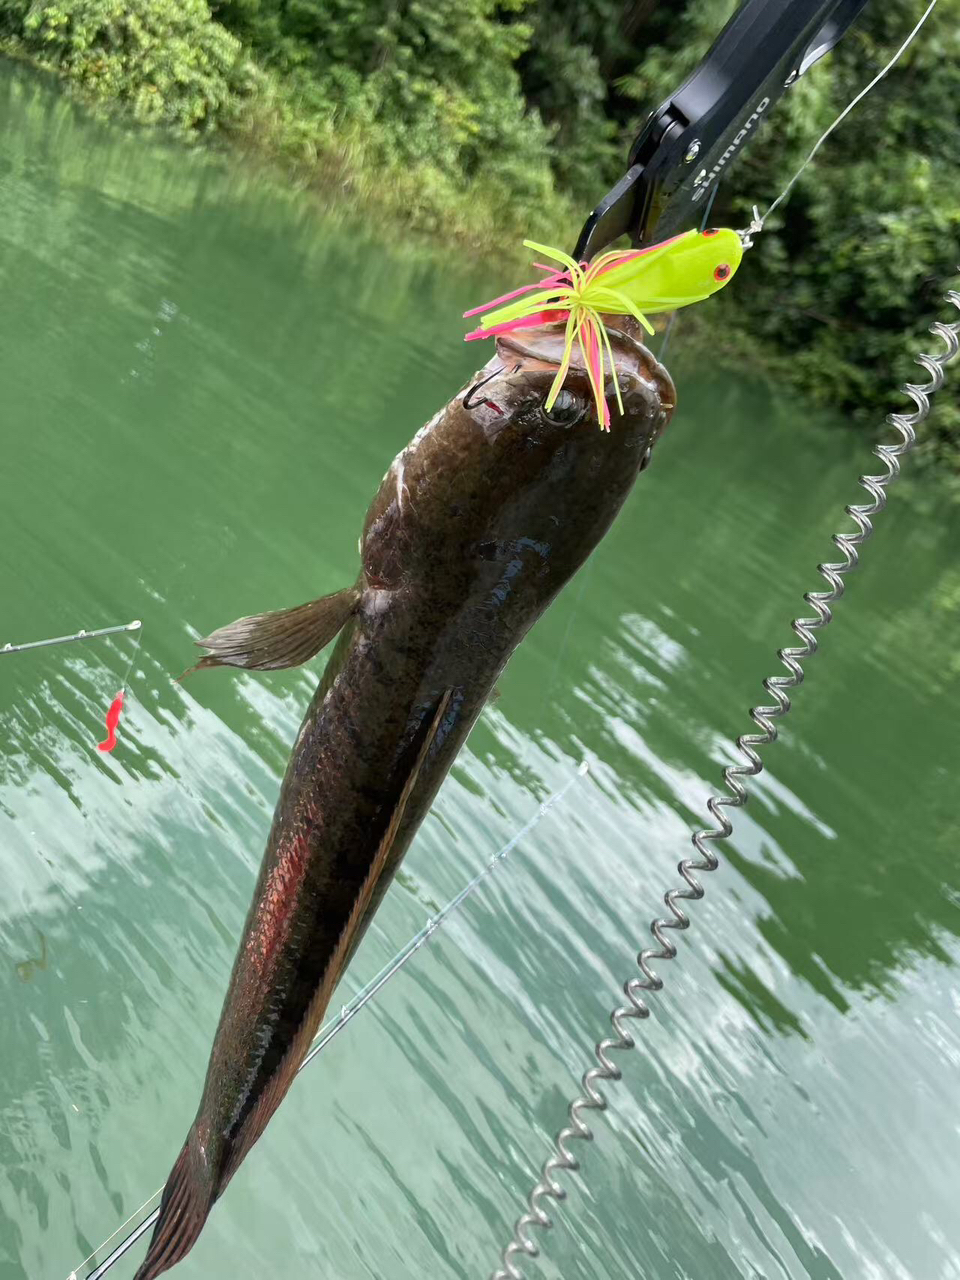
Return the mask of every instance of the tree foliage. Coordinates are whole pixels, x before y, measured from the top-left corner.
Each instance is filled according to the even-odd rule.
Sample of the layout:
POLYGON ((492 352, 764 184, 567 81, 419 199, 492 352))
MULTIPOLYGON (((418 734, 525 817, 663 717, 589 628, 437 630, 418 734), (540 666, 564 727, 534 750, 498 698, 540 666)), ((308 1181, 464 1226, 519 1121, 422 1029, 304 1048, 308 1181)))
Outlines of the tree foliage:
MULTIPOLYGON (((362 181, 409 221, 434 230, 465 230, 486 241, 519 239, 521 230, 568 241, 584 213, 622 171, 626 150, 644 115, 672 91, 702 56, 736 5, 736 0, 377 0, 224 0, 210 11, 201 0, 0 0, 0 37, 62 71, 98 96, 128 103, 138 118, 192 129, 220 124, 324 172, 326 165, 355 192, 362 181)), ((753 250, 735 288, 725 291, 717 307, 735 332, 810 394, 856 413, 874 414, 909 370, 918 335, 938 310, 944 279, 955 267, 960 236, 960 132, 951 106, 960 92, 960 0, 941 0, 916 43, 898 66, 828 142, 753 250)), ((714 221, 743 226, 753 203, 766 207, 821 131, 888 58, 917 18, 916 0, 874 0, 835 51, 792 88, 719 189, 714 221)), ((960 441, 960 409, 939 420, 960 441)))
POLYGON ((548 196, 554 182, 549 163, 551 140, 537 113, 528 110, 514 66, 532 38, 532 27, 522 19, 527 0, 461 0, 447 5, 421 0, 230 0, 217 15, 251 47, 262 61, 293 86, 305 109, 351 134, 363 130, 368 158, 382 165, 425 166, 466 187, 481 174, 508 190, 513 200, 535 202, 548 196))
POLYGON ((212 121, 251 88, 252 68, 237 37, 212 20, 205 0, 62 0, 52 3, 19 3, 15 0, 1 0, 0 9, 8 30, 19 17, 17 33, 24 43, 98 97, 128 103, 139 121, 195 128, 212 121))

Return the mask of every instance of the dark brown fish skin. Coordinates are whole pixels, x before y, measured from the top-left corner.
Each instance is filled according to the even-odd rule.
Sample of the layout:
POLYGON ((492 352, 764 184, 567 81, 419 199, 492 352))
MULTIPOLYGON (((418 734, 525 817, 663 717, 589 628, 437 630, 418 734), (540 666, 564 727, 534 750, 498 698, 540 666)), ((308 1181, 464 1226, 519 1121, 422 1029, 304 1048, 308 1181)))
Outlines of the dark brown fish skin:
MULTIPOLYGON (((200 1109, 168 1184, 150 1252, 136 1280, 153 1280, 191 1248, 205 1217, 285 1093, 321 1019, 325 1003, 507 660, 524 635, 607 532, 674 408, 674 387, 664 369, 626 332, 611 332, 625 411, 608 433, 599 430, 585 373, 574 368, 564 388, 586 412, 573 426, 548 420, 542 410, 563 344, 555 326, 499 340, 497 356, 477 378, 503 368, 464 404, 467 387, 420 432, 391 466, 367 514, 363 535, 359 606, 340 635, 294 745, 211 1056, 200 1109), (383 871, 372 887, 367 879, 378 849, 384 850, 383 871), (354 910, 366 883, 363 911, 354 910)), ((562 397, 554 418, 564 417, 562 397)))

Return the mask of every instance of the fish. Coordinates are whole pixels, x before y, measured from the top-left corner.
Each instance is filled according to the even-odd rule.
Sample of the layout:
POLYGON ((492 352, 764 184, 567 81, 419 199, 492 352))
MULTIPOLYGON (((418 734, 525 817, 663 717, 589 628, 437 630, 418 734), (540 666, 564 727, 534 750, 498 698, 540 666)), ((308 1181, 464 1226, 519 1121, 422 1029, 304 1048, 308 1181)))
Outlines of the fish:
POLYGON ((286 1094, 313 1039, 332 994, 441 784, 517 645, 606 534, 674 411, 675 390, 668 373, 637 339, 632 318, 607 317, 623 411, 609 434, 600 430, 586 362, 575 354, 564 385, 548 413, 544 407, 564 353, 564 325, 550 324, 497 338, 496 354, 479 374, 419 431, 391 464, 367 513, 360 542, 362 568, 354 585, 295 608, 241 618, 197 642, 209 652, 195 665, 261 671, 299 666, 337 639, 292 749, 213 1046, 198 1112, 165 1185, 154 1235, 135 1280, 153 1280, 181 1260, 196 1242, 206 1218, 286 1094))

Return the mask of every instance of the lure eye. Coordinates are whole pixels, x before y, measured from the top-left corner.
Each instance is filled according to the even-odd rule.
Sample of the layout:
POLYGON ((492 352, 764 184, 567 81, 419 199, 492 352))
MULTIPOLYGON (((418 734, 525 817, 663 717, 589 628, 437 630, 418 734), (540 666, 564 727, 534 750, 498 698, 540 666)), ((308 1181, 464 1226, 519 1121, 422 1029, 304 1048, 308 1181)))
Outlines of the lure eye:
POLYGON ((702 236, 707 237, 711 237, 715 236, 719 234, 719 229, 715 228, 703 230, 702 236))
POLYGON ((572 426, 583 417, 585 410, 585 403, 577 396, 562 388, 549 412, 542 406, 540 411, 543 418, 551 424, 566 427, 572 426))
POLYGON ((714 279, 719 282, 722 282, 729 278, 731 274, 731 267, 727 264, 721 264, 714 269, 714 279))

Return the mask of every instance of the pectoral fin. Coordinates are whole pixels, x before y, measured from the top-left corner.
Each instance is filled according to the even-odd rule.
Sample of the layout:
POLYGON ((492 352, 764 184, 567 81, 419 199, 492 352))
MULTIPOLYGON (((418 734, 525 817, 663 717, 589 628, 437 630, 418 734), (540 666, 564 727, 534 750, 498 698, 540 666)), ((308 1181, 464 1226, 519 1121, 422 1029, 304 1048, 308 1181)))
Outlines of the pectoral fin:
POLYGON ((218 629, 196 644, 211 651, 184 675, 206 667, 231 666, 254 670, 271 670, 295 667, 311 659, 333 640, 356 608, 360 595, 359 587, 352 587, 293 608, 245 617, 218 629))

